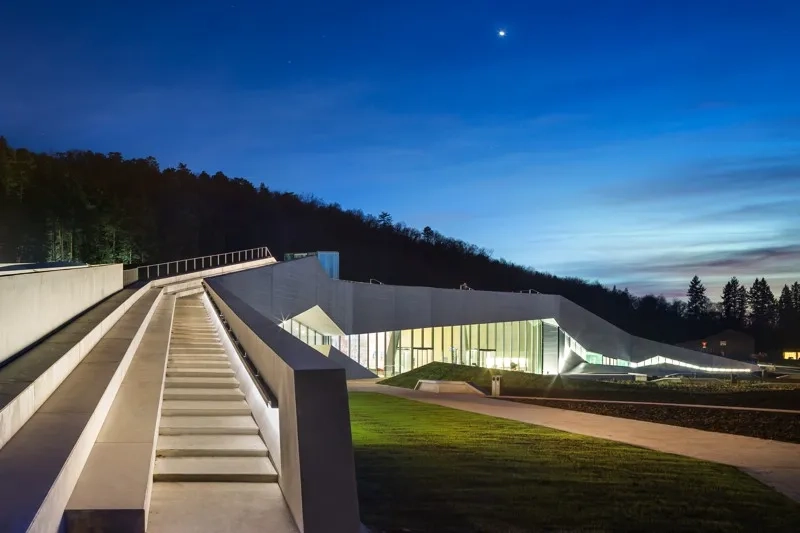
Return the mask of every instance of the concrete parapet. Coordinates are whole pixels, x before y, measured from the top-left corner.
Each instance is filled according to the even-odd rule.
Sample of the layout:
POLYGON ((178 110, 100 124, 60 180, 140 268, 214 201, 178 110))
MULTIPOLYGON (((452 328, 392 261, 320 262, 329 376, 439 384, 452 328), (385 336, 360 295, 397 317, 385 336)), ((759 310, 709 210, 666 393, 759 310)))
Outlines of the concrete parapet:
MULTIPOLYGON (((2 399, 0 410, 0 449, 4 446, 14 435, 47 400, 83 359, 130 308, 146 293, 146 289, 124 292, 121 295, 131 294, 112 310, 87 332, 79 327, 80 333, 60 332, 43 344, 10 364, 22 367, 13 378, 17 389, 10 398, 2 399), (29 364, 26 358, 36 355, 41 351, 50 357, 42 357, 29 364), (61 339, 62 333, 66 333, 67 340, 61 339)), ((8 383, 0 383, 0 389, 5 389, 8 383)), ((116 295, 109 300, 115 301, 116 295)), ((10 367, 4 370, 16 370, 10 367)), ((79 321, 85 320, 82 316, 79 321)))
POLYGON ((112 403, 161 296, 161 290, 151 292, 129 309, 125 315, 83 359, 29 421, 0 451, 0 523, 0 531, 54 532, 58 530, 66 504, 78 480, 112 403))
POLYGON ((64 513, 66 533, 105 531, 143 533, 146 529, 153 475, 157 433, 164 377, 175 298, 167 295, 159 304, 136 352, 93 447, 64 513))
POLYGON ((329 359, 283 330, 219 284, 214 278, 205 281, 209 296, 222 314, 231 330, 258 370, 261 377, 278 399, 279 442, 279 483, 290 510, 300 530, 304 533, 357 533, 360 527, 345 371, 329 359))
POLYGON ((122 289, 122 264, 112 264, 77 268, 59 269, 0 276, 0 363, 6 360, 98 302, 122 289))

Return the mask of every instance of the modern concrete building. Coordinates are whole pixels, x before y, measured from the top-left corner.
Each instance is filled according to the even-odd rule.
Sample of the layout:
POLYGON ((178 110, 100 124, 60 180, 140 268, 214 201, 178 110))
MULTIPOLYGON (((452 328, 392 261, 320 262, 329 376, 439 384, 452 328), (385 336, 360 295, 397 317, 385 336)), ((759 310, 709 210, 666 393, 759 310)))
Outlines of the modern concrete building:
POLYGON ((217 284, 215 277, 276 263, 267 247, 123 270, 122 265, 39 266, 4 270, 0 278, 0 502, 0 531, 154 533, 181 531, 218 531, 296 533, 359 533, 360 526, 345 371, 336 361, 303 343, 264 318, 236 294, 217 284))
POLYGON ((359 533, 360 527, 346 378, 398 374, 434 360, 547 374, 718 372, 749 372, 757 366, 631 336, 560 296, 409 287, 350 282, 332 278, 321 262, 333 255, 313 255, 279 264, 264 247, 125 270, 119 265, 87 265, 7 269, 0 279, 0 502, 0 531, 149 533, 228 530, 291 533, 359 533))
MULTIPOLYGON (((677 373, 748 373, 758 369, 755 365, 633 336, 566 299, 557 295, 458 290, 351 282, 331 278, 313 256, 217 277, 213 282, 236 294, 261 314, 298 338, 332 357, 342 356, 379 376, 392 376, 435 361, 544 374, 598 373, 663 375, 677 373)), ((348 372, 353 376, 356 369, 349 365, 348 372)))

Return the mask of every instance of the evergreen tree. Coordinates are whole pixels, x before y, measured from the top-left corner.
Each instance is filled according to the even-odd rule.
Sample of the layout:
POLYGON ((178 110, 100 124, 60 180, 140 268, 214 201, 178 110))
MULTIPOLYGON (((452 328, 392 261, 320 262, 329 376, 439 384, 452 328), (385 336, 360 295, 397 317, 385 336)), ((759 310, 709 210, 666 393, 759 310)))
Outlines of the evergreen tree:
POLYGON ((754 282, 748 294, 748 299, 751 309, 751 324, 757 331, 757 333, 773 326, 775 321, 775 311, 776 305, 774 295, 764 277, 759 280, 758 277, 754 282))
POLYGON ((791 288, 792 298, 793 307, 796 313, 800 316, 800 283, 794 282, 791 288))
POLYGON ((724 287, 722 293, 722 313, 724 321, 727 327, 739 329, 743 328, 746 311, 746 290, 740 283, 738 279, 734 276, 724 287))
POLYGON ((797 315, 793 304, 792 291, 787 285, 784 285, 779 298, 777 306, 778 316, 778 325, 781 330, 788 331, 794 325, 797 315))
POLYGON ((738 321, 739 327, 743 328, 746 324, 748 305, 748 292, 744 284, 740 284, 735 302, 735 314, 738 321))
POLYGON ((392 216, 387 212, 383 211, 379 214, 378 219, 379 225, 382 227, 389 227, 393 225, 393 221, 392 216))
POLYGON ((687 300, 686 316, 694 320, 698 320, 702 318, 707 314, 709 306, 709 300, 706 296, 706 289, 698 276, 695 275, 691 281, 687 292, 688 302, 687 300))

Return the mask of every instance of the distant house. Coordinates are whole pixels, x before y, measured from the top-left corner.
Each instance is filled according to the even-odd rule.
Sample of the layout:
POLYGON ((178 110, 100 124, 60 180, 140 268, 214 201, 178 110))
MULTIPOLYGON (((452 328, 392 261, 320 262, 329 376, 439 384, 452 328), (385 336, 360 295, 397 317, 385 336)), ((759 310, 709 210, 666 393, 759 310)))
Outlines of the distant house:
POLYGON ((716 355, 742 360, 746 360, 750 358, 755 351, 755 339, 746 333, 730 329, 721 332, 702 339, 688 341, 677 344, 677 346, 716 355))

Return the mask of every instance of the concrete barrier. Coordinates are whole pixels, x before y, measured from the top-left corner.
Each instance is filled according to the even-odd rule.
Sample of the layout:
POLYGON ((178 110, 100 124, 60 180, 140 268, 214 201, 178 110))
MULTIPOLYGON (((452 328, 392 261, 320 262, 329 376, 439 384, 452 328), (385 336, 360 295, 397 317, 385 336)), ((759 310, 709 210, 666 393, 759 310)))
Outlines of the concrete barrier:
POLYGON ((415 386, 415 390, 438 393, 446 393, 469 394, 484 396, 486 395, 470 383, 463 381, 426 380, 419 380, 415 386))
POLYGON ((10 275, 0 277, 0 364, 98 302, 122 289, 122 264, 114 264, 77 268, 61 269, 10 275))
POLYGON ((5 502, 0 508, 0 531, 54 532, 59 529, 65 507, 91 451, 111 405, 161 297, 161 291, 154 291, 139 301, 122 320, 116 333, 118 337, 107 339, 107 343, 96 346, 64 381, 64 388, 56 391, 18 434, 0 452, 0 501, 5 502), (26 479, 25 484, 19 485, 19 479, 26 479))
MULTIPOLYGON (((279 411, 277 405, 269 405, 250 370, 242 359, 230 338, 207 294, 203 295, 202 302, 211 317, 212 321, 230 361, 233 370, 247 401, 276 470, 280 476, 281 471, 280 436, 280 426, 279 411)), ((200 289, 205 293, 205 288, 200 289)))
MULTIPOLYGON (((74 340, 72 345, 48 368, 27 380, 24 387, 18 378, 15 382, 19 391, 4 405, 0 402, 0 449, 20 429, 70 374, 85 356, 133 304, 152 287, 162 287, 173 284, 186 288, 203 288, 200 284, 203 277, 216 275, 259 267, 276 262, 273 257, 259 260, 244 262, 151 281, 137 290, 131 288, 132 295, 128 298, 85 335, 74 340)), ((64 297, 58 290, 41 290, 38 297, 45 298, 48 293, 54 299, 50 306, 56 308, 63 303, 57 298, 64 297)), ((0 285, 0 320, 8 310, 2 305, 7 299, 11 304, 11 298, 2 291, 4 285, 0 285)), ((109 269, 104 272, 115 272, 117 277, 121 271, 121 265, 106 265, 109 269)), ((5 323, 1 321, 0 337, 6 332, 5 323)), ((34 342, 50 331, 49 329, 29 342, 34 342)), ((53 283, 53 278, 48 279, 47 288, 53 283)), ((90 268, 82 268, 80 272, 86 272, 90 268)), ((75 272, 78 270, 58 271, 61 272, 75 272)), ((10 279, 17 276, 9 276, 3 279, 10 279)), ((73 315, 58 324, 70 319, 73 315)), ((20 307, 17 301, 16 309, 20 307)))
POLYGON ((345 371, 320 353, 285 331, 251 307, 212 278, 204 281, 208 294, 265 382, 278 399, 279 447, 279 484, 291 513, 300 531, 304 533, 358 533, 360 526, 345 371))
POLYGON ((137 268, 123 270, 123 286, 127 286, 138 281, 139 277, 137 268))
POLYGON ((156 301, 153 306, 155 310, 116 395, 64 512, 65 533, 79 533, 102 531, 141 533, 146 530, 151 492, 163 386, 175 301, 174 296, 164 296, 161 302, 156 301))

